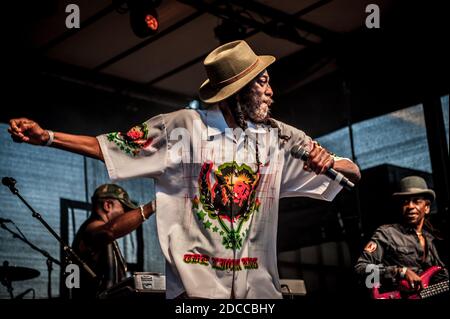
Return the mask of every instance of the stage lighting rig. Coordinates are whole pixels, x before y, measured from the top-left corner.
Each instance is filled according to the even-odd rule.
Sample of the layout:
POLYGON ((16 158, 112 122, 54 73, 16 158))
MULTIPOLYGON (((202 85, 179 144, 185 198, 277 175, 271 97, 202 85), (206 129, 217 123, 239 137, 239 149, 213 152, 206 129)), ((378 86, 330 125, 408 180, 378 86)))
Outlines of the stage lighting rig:
POLYGON ((162 0, 128 0, 127 3, 129 10, 131 27, 135 35, 141 38, 151 36, 157 33, 159 26, 158 14, 156 8, 160 5, 162 0))

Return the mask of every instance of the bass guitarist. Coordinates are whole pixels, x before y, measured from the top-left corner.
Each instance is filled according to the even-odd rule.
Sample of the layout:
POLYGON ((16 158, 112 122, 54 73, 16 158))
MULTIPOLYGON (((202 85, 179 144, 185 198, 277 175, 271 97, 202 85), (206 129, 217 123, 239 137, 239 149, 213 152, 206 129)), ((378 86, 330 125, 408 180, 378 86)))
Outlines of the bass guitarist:
POLYGON ((373 283, 376 289, 380 286, 385 290, 393 290, 398 289, 399 283, 403 281, 410 290, 409 294, 418 293, 431 283, 424 282, 422 274, 432 267, 434 271, 432 281, 437 282, 448 281, 448 272, 438 253, 433 241, 438 238, 433 234, 434 230, 428 219, 430 212, 430 206, 435 197, 435 192, 429 188, 423 178, 416 176, 410 176, 400 180, 400 192, 394 193, 393 197, 397 200, 402 209, 403 223, 384 225, 379 227, 366 245, 355 266, 355 270, 359 278, 364 279, 368 288, 368 282, 367 277, 374 269, 378 274, 372 278, 379 278, 379 283, 373 283))

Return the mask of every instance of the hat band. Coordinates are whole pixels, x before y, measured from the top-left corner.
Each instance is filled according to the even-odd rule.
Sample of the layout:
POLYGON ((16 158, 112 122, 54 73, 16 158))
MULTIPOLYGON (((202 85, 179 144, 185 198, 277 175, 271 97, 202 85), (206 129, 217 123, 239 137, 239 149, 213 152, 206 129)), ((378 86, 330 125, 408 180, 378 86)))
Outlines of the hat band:
POLYGON ((404 191, 409 192, 418 192, 416 193, 428 191, 427 189, 418 188, 410 187, 412 188, 408 188, 404 191))
POLYGON ((242 78, 251 72, 257 65, 259 61, 258 57, 255 62, 244 70, 238 74, 228 79, 221 81, 217 83, 211 83, 211 85, 215 88, 221 88, 225 86, 235 82, 242 78))

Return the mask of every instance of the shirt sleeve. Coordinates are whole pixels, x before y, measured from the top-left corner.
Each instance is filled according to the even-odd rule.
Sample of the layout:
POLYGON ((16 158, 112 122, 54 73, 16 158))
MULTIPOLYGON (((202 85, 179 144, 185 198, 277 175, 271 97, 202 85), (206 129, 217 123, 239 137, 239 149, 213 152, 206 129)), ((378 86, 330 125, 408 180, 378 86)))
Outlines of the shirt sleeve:
POLYGON ((137 177, 146 177, 157 178, 163 174, 167 165, 167 133, 164 119, 164 115, 158 115, 141 124, 135 126, 126 132, 114 132, 97 136, 109 176, 113 180, 118 180, 137 177))
POLYGON ((392 284, 396 282, 398 273, 398 267, 392 265, 386 266, 383 262, 385 258, 386 251, 389 246, 389 240, 383 229, 378 228, 375 232, 370 240, 366 245, 363 251, 358 259, 356 264, 354 268, 360 280, 364 281, 366 277, 369 273, 367 271, 369 265, 374 265, 378 270, 382 281, 392 284))
POLYGON ((306 171, 303 167, 305 163, 300 159, 294 158, 291 154, 291 149, 294 145, 298 145, 308 151, 310 151, 311 147, 312 139, 303 132, 295 129, 296 130, 291 129, 289 133, 285 135, 291 135, 291 137, 284 147, 285 153, 285 159, 281 181, 280 190, 280 197, 293 197, 302 196, 329 201, 333 200, 342 188, 340 185, 324 175, 318 175, 313 172, 306 171))

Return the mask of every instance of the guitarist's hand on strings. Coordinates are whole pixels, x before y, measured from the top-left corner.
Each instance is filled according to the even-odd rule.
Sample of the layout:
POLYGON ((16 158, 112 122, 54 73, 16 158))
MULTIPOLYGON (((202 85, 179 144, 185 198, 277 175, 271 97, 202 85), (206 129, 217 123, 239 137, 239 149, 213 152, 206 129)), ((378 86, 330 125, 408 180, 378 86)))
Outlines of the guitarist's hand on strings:
POLYGON ((417 291, 419 291, 423 289, 424 288, 421 279, 415 272, 408 268, 406 271, 404 279, 408 282, 412 290, 417 291))

